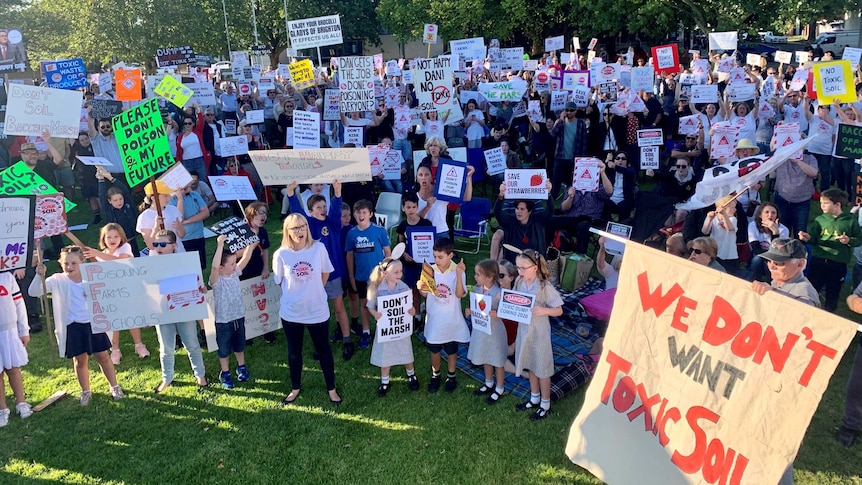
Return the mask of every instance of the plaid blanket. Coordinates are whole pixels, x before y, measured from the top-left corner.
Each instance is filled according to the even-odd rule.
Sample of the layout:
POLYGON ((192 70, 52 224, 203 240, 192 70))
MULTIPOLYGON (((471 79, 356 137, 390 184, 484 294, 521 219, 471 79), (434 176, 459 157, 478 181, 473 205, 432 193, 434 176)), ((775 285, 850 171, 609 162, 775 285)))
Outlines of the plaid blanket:
MULTIPOLYGON (((603 290, 604 281, 591 277, 584 286, 573 292, 558 289, 564 301, 563 316, 551 318, 552 332, 552 346, 554 354, 555 375, 552 379, 552 399, 557 400, 572 390, 588 381, 592 374, 592 369, 587 355, 594 342, 598 337, 594 326, 579 303, 580 299, 603 290)), ((467 358, 468 346, 460 346, 457 362, 457 368, 480 383, 484 383, 484 370, 482 366, 474 366, 467 358)), ((507 372, 505 391, 521 399, 527 399, 530 394, 529 379, 514 376, 507 372)), ((424 334, 417 332, 416 336, 425 343, 424 334)), ((440 352, 446 358, 445 352, 440 352)))

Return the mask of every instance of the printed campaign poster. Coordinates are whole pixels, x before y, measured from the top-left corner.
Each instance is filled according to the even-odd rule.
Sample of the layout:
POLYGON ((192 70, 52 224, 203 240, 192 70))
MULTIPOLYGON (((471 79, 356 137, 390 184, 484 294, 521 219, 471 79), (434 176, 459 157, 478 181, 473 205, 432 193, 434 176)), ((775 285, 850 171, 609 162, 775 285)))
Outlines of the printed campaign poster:
POLYGON ((20 71, 24 70, 27 66, 28 60, 26 51, 26 47, 21 30, 16 28, 0 28, 0 72, 13 70, 20 71))
POLYGON ((459 203, 463 202, 468 172, 466 163, 454 160, 445 160, 441 159, 438 166, 434 194, 437 199, 452 202, 459 203))
POLYGON ((254 191, 251 182, 247 176, 208 176, 209 182, 217 201, 248 200, 257 200, 257 196, 254 191))
POLYGON ((573 173, 573 179, 572 186, 575 190, 585 192, 598 192, 600 181, 600 174, 601 170, 600 165, 601 161, 599 159, 590 157, 576 157, 574 162, 575 166, 573 173))
POLYGON ((167 171, 162 174, 158 179, 164 182, 171 189, 175 191, 182 189, 189 185, 192 181, 192 177, 191 175, 182 163, 177 162, 167 171))
POLYGON ((489 335, 491 334, 491 322, 490 311, 492 310, 493 300, 492 296, 470 292, 470 307, 471 313, 470 315, 473 331, 479 331, 489 335))
POLYGON ((856 332, 856 324, 772 290, 756 295, 749 282, 639 244, 628 243, 601 357, 579 413, 571 427, 565 453, 575 463, 587 469, 600 480, 611 485, 653 483, 672 485, 718 483, 748 485, 776 484, 796 455, 803 437, 831 377, 856 332))
POLYGON ((532 309, 535 302, 535 295, 504 289, 503 288, 497 310, 497 316, 502 319, 507 319, 526 324, 531 324, 532 318, 532 309))
POLYGON ((382 318, 377 321, 376 329, 378 342, 382 342, 395 341, 408 338, 412 335, 412 326, 413 318, 408 312, 413 306, 412 300, 413 298, 412 291, 408 290, 394 295, 377 296, 377 311, 383 314, 382 318))
POLYGON ((43 61, 43 67, 47 86, 51 88, 60 89, 76 89, 90 86, 87 78, 86 69, 82 58, 75 59, 56 61, 43 61))
POLYGON ((47 237, 65 234, 69 231, 64 204, 64 198, 63 193, 55 193, 57 194, 43 195, 36 196, 36 207, 33 228, 34 233, 33 237, 38 240, 47 237))
POLYGON ((505 188, 504 199, 523 199, 544 200, 548 198, 547 179, 547 174, 545 169, 506 169, 504 172, 505 188))
POLYGON ((427 226, 408 226, 406 228, 406 237, 410 251, 409 253, 415 262, 420 263, 434 263, 433 251, 433 247, 436 235, 434 228, 427 226))
POLYGON ((343 38, 339 15, 331 15, 327 16, 290 21, 288 24, 288 28, 290 36, 290 44, 293 49, 302 49, 342 44, 343 38))

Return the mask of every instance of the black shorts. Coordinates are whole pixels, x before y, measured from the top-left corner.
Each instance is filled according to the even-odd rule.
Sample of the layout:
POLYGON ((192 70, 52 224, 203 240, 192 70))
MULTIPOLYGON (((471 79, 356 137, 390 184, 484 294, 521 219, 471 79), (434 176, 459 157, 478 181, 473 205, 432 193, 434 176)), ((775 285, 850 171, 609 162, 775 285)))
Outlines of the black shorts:
POLYGON ((439 353, 443 350, 449 355, 457 355, 459 347, 459 342, 452 341, 442 344, 436 344, 426 343, 427 349, 432 353, 439 353))
POLYGON ((65 354, 66 358, 72 358, 84 354, 92 355, 97 353, 106 351, 111 348, 111 344, 110 340, 105 333, 101 333, 93 334, 90 323, 73 322, 66 327, 66 345, 65 354))
POLYGON ((356 292, 358 295, 359 299, 367 299, 368 282, 362 281, 357 281, 355 282, 356 286, 356 292))

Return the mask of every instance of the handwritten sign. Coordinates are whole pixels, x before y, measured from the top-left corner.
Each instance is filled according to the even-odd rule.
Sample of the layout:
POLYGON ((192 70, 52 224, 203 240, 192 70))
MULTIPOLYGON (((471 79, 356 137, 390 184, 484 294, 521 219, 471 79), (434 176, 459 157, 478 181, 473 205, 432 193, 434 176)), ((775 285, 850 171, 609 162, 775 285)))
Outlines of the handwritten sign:
POLYGON ((294 127, 293 147, 296 149, 320 149, 320 113, 307 111, 294 111, 294 127))
POLYGON ((651 48, 653 60, 653 67, 656 73, 660 73, 667 74, 680 72, 679 57, 678 48, 677 44, 671 44, 667 45, 657 46, 651 48))
POLYGON ((170 75, 166 75, 154 89, 155 94, 161 96, 169 101, 173 104, 179 107, 183 107, 189 100, 193 94, 192 90, 170 75))
MULTIPOLYGON (((606 224, 606 232, 620 237, 629 241, 633 230, 632 226, 611 221, 606 224)), ((613 256, 622 256, 626 245, 609 238, 605 242, 605 249, 607 253, 613 256)))
POLYGON ((345 127, 344 132, 344 144, 352 144, 356 146, 362 146, 364 141, 364 127, 345 127))
POLYGON ((308 58, 300 61, 295 62, 288 65, 291 81, 295 88, 302 90, 315 85, 315 78, 311 61, 308 58))
POLYGON ((423 112, 434 111, 444 111, 450 108, 454 102, 454 92, 453 87, 451 57, 440 57, 431 59, 414 59, 414 65, 416 96, 419 103, 419 110, 423 112))
POLYGON ((90 106, 92 107, 91 114, 95 120, 108 120, 119 114, 123 111, 123 105, 121 101, 120 101, 94 99, 90 101, 90 106))
POLYGON ((659 152, 659 146, 644 146, 640 148, 640 169, 660 169, 659 152))
POLYGON ((594 192, 598 191, 600 180, 600 160, 595 158, 587 157, 577 157, 575 160, 575 167, 573 173, 573 180, 572 185, 577 191, 588 192, 594 192))
POLYGON ((502 319, 507 319, 526 324, 531 324, 532 318, 532 309, 535 302, 535 295, 531 294, 503 289, 501 295, 497 310, 497 316, 502 319))
POLYGON ((571 427, 565 452, 570 459, 608 484, 643 483, 643 477, 664 477, 662 483, 687 484, 716 483, 741 484, 777 483, 794 457, 828 382, 856 332, 856 324, 774 291, 758 297, 748 282, 639 244, 628 244, 602 354, 582 408, 571 427))
POLYGON ((853 159, 858 159, 862 158, 862 127, 839 123, 836 137, 835 156, 853 159))
POLYGON ((264 185, 286 185, 295 181, 299 183, 331 183, 337 180, 344 182, 368 181, 372 180, 370 169, 368 150, 364 148, 343 148, 337 149, 302 150, 253 150, 248 153, 264 185))
POLYGON ((856 101, 855 81, 850 60, 839 60, 837 61, 815 63, 812 68, 818 101, 822 104, 831 104, 833 100, 837 100, 842 103, 851 103, 856 101))
POLYGON ((99 166, 108 167, 113 166, 111 162, 105 158, 101 157, 93 157, 77 155, 76 157, 82 164, 90 166, 99 166))
POLYGON ((246 112, 245 121, 249 124, 260 124, 264 123, 264 110, 250 110, 246 112))
POLYGON ((195 252, 181 253, 83 264, 81 268, 88 310, 92 316, 91 326, 94 333, 124 330, 148 326, 197 320, 206 317, 205 290, 202 283, 199 257, 195 252), (160 289, 160 281, 186 275, 195 275, 198 288, 182 291, 173 291, 163 295, 160 289))
POLYGON ((329 121, 336 121, 340 120, 340 91, 335 89, 327 89, 324 94, 324 120, 329 121))
POLYGON ((170 149, 165 127, 161 118, 157 99, 153 98, 114 117, 111 121, 114 133, 122 157, 127 180, 130 187, 134 187, 145 180, 170 168, 174 162, 170 149))
POLYGON ((512 80, 503 82, 479 83, 478 90, 489 102, 514 101, 519 101, 523 96, 527 89, 527 83, 523 79, 517 78, 513 78, 512 80))
POLYGON ((738 41, 738 31, 729 31, 727 32, 713 32, 708 34, 709 50, 723 50, 732 51, 737 49, 738 41))
POLYGON ((258 200, 248 176, 208 176, 209 182, 217 201, 246 200, 258 200))
POLYGON ((382 342, 395 341, 408 338, 412 335, 412 324, 413 318, 408 314, 408 310, 412 307, 412 291, 406 291, 394 295, 380 296, 377 297, 377 310, 383 314, 382 318, 377 321, 377 341, 382 342))
POLYGON ((34 239, 33 234, 35 207, 35 197, 22 195, 18 196, 0 196, 0 213, 3 214, 0 233, 0 272, 12 271, 18 269, 29 268, 32 257, 34 239))
POLYGON ((642 67, 633 67, 631 71, 631 88, 633 91, 637 91, 644 90, 642 91, 652 92, 655 78, 654 69, 648 66, 642 67))
POLYGON ((256 244, 260 241, 259 237, 252 231, 247 221, 236 216, 232 216, 209 227, 209 229, 216 234, 226 236, 225 247, 230 253, 235 253, 251 245, 256 244))
POLYGON ((373 77, 374 71, 373 57, 369 56, 338 57, 338 75, 340 102, 340 108, 342 113, 370 111, 375 108, 374 83, 373 77))
POLYGON ((290 36, 290 44, 293 49, 302 49, 343 44, 343 38, 339 15, 332 15, 292 21, 287 24, 290 36))
POLYGON ((543 169, 506 169, 504 172, 505 186, 504 199, 523 199, 544 200, 548 198, 548 192, 546 184, 547 178, 547 172, 543 169))
POLYGON ((459 161, 447 159, 441 159, 438 166, 434 194, 437 199, 457 203, 461 203, 466 189, 467 171, 467 164, 459 161))
POLYGON ((211 83, 205 82, 197 82, 193 83, 184 83, 185 87, 190 90, 191 94, 190 102, 196 103, 202 106, 212 106, 216 105, 216 99, 214 87, 211 83))
POLYGON ((476 38, 453 40, 450 41, 450 51, 452 55, 456 55, 465 60, 473 60, 480 59, 484 60, 486 56, 486 50, 483 37, 476 37, 476 38))
POLYGON ((233 136, 231 137, 223 137, 218 139, 217 154, 222 157, 229 157, 248 154, 249 151, 248 146, 248 139, 244 136, 233 136))
POLYGON ((406 227, 406 235, 411 256, 416 262, 421 263, 425 262, 434 264, 433 247, 436 235, 433 227, 409 226, 406 227))
POLYGON ((46 83, 49 88, 64 89, 76 89, 90 86, 87 79, 86 70, 82 57, 68 60, 45 62, 43 64, 46 83))
POLYGON ((502 151, 502 148, 498 147, 489 150, 485 150, 484 153, 487 169, 489 175, 495 175, 503 172, 507 169, 506 158, 502 151))
MULTIPOLYGON (((56 188, 46 181, 39 175, 26 165, 23 161, 20 161, 0 173, 0 190, 2 194, 7 196, 44 195, 50 195, 59 193, 56 188)), ((65 198, 65 206, 66 212, 71 211, 77 205, 65 198)))
POLYGON ((493 300, 492 296, 471 292, 470 295, 471 322, 473 331, 479 331, 489 335, 491 334, 491 322, 490 311, 492 310, 493 300))
POLYGON ((193 180, 191 175, 185 167, 181 163, 177 162, 167 171, 161 175, 158 179, 165 183, 169 188, 175 191, 182 189, 189 185, 193 180))
POLYGON ((3 135, 40 136, 43 131, 49 131, 52 136, 59 138, 77 138, 80 126, 80 111, 83 93, 79 91, 60 89, 45 88, 14 83, 9 83, 7 91, 6 111, 3 135))
MULTIPOLYGON (((281 320, 279 316, 280 300, 282 293, 281 287, 275 283, 275 279, 271 277, 264 279, 258 276, 247 280, 240 281, 240 291, 246 318, 245 322, 246 338, 251 339, 279 329, 281 328, 281 320)), ((216 352, 218 348, 216 336, 215 322, 214 299, 213 291, 211 289, 206 296, 208 317, 203 320, 207 341, 207 348, 209 352, 216 352)))

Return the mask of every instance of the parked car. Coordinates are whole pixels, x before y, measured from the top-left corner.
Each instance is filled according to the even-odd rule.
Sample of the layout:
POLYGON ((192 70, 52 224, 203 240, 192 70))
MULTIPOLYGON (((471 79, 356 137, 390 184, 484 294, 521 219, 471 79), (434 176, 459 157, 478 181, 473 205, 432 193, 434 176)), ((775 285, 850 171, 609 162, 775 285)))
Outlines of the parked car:
POLYGON ((839 59, 845 47, 859 47, 859 31, 834 31, 822 33, 817 37, 812 47, 821 49, 825 52, 830 50, 839 59))
POLYGON ((759 33, 763 42, 772 43, 787 43, 788 39, 786 35, 777 35, 770 31, 760 32, 759 33))

